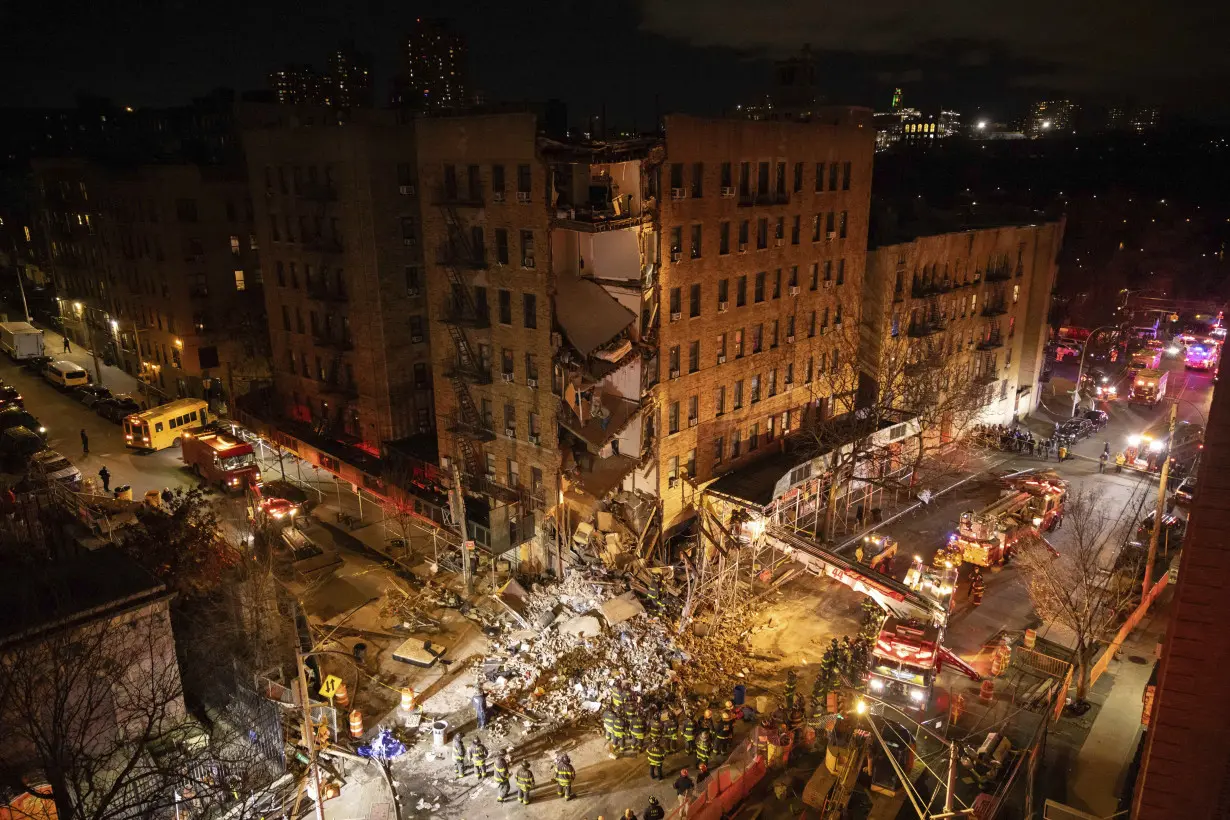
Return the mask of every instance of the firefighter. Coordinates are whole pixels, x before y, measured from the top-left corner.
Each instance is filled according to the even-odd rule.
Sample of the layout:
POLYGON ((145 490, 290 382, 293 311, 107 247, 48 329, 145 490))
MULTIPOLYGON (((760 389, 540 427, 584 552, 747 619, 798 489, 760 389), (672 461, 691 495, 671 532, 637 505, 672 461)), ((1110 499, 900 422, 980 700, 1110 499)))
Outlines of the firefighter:
POLYGON ((844 676, 849 676, 850 672, 850 666, 852 655, 852 644, 849 635, 843 635, 838 658, 838 667, 844 676))
POLYGON ((674 715, 667 711, 663 711, 660 717, 663 728, 663 736, 666 748, 668 752, 678 751, 679 727, 678 722, 674 715))
POLYGON ((980 606, 985 592, 985 582, 980 569, 976 567, 971 575, 970 586, 970 594, 972 605, 975 607, 980 606))
POLYGON ((706 730, 701 732, 696 741, 695 746, 695 758, 699 764, 707 764, 710 758, 711 750, 711 737, 709 731, 706 730))
POLYGON ((485 779, 487 775, 486 764, 488 751, 481 741, 481 739, 476 739, 470 753, 470 759, 479 780, 485 779))
POLYGON ((1116 453, 1115 457, 1116 473, 1122 473, 1126 460, 1124 453, 1121 451, 1116 453))
POLYGON ((614 710, 608 706, 604 711, 602 716, 604 732, 608 744, 614 745, 615 741, 615 725, 618 716, 614 710))
POLYGON ((625 685, 623 682, 615 682, 612 688, 610 698, 610 706, 614 712, 619 713, 622 711, 626 698, 625 685))
POLYGON ((648 595, 649 611, 653 614, 657 614, 661 612, 662 606, 661 602, 662 598, 662 593, 661 578, 657 574, 653 574, 648 586, 648 595))
POLYGON ((459 731, 454 737, 453 750, 453 754, 455 766, 455 774, 457 780, 465 776, 467 754, 462 735, 459 731))
POLYGON ((574 798, 572 784, 576 777, 576 773, 567 754, 562 754, 556 764, 555 778, 557 787, 557 796, 562 796, 566 802, 574 798))
POLYGON ((644 747, 646 736, 646 723, 644 715, 638 711, 633 717, 629 726, 633 748, 639 753, 644 747))
POLYGON ((690 754, 694 752, 697 733, 697 722, 694 716, 690 712, 685 716, 682 729, 683 739, 686 751, 690 754))
POLYGON ((662 739, 663 729, 657 713, 652 713, 647 721, 647 743, 651 746, 656 744, 660 744, 662 739))
POLYGON ((535 780, 528 760, 523 760, 519 768, 516 773, 516 779, 518 790, 518 798, 521 803, 527 805, 530 803, 530 794, 535 785, 535 780))
POLYGON ((665 811, 656 796, 650 796, 648 806, 642 814, 642 820, 664 820, 665 816, 665 811))
POLYGON ((788 708, 792 707, 795 699, 797 684, 797 673, 793 668, 787 671, 785 686, 785 699, 788 708))
POLYGON ((615 752, 621 752, 627 748, 629 736, 629 729, 628 724, 622 714, 616 714, 613 730, 613 740, 612 744, 615 752))
POLYGON ((659 743, 652 743, 649 747, 647 755, 648 756, 649 774, 651 779, 658 780, 663 779, 663 773, 662 769, 665 757, 665 752, 659 743))
POLYGON ((510 795, 510 763, 507 749, 501 751, 497 755, 494 766, 494 777, 498 790, 498 794, 497 803, 503 803, 510 795))
POLYGON ((712 710, 706 709, 703 714, 700 727, 700 731, 709 731, 711 735, 715 733, 716 725, 713 715, 712 710))
POLYGON ((711 745, 711 750, 717 754, 723 754, 727 753, 732 737, 733 721, 730 717, 730 713, 723 711, 721 718, 717 723, 716 732, 716 742, 711 745))

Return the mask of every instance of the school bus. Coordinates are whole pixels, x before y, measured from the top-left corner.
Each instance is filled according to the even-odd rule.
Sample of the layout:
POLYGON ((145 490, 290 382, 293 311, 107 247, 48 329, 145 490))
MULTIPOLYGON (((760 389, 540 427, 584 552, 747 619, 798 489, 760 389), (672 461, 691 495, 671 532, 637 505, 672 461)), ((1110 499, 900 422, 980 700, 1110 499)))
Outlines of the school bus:
POLYGON ((179 399, 170 403, 127 416, 123 424, 126 446, 133 449, 153 451, 181 444, 182 432, 199 429, 208 423, 208 404, 202 399, 179 399))

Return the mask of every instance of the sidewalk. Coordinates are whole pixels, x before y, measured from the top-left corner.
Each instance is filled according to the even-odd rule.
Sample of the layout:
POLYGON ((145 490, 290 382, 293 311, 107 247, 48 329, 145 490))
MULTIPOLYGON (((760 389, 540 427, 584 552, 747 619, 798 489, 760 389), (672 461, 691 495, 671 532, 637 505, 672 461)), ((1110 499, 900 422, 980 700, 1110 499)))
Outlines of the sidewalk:
POLYGON ((1090 730, 1069 768, 1067 783, 1067 801, 1069 805, 1099 817, 1108 817, 1119 811, 1119 798, 1142 732, 1143 695, 1153 671, 1158 645, 1168 624, 1167 597, 1159 600, 1138 628, 1124 643, 1119 657, 1111 662, 1104 677, 1113 679, 1109 692, 1103 695, 1091 691, 1090 701, 1098 702, 1100 708, 1090 730))
POLYGON ((96 371, 93 356, 88 349, 75 343, 71 345, 71 353, 64 354, 63 349, 64 337, 52 329, 39 327, 43 332, 45 354, 55 360, 67 360, 84 368, 94 378, 94 383, 107 387, 115 394, 130 394, 139 401, 142 400, 142 391, 143 383, 120 368, 104 364, 100 356, 99 363, 100 373, 96 371))

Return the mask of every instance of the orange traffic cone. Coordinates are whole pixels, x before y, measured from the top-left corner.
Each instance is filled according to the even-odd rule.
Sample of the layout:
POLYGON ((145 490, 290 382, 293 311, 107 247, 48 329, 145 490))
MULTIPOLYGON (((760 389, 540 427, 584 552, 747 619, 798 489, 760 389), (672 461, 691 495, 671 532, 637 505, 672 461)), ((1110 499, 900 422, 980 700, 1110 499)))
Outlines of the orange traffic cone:
POLYGON ((361 738, 364 733, 364 726, 361 712, 356 709, 351 711, 350 716, 350 733, 352 737, 356 739, 361 738))

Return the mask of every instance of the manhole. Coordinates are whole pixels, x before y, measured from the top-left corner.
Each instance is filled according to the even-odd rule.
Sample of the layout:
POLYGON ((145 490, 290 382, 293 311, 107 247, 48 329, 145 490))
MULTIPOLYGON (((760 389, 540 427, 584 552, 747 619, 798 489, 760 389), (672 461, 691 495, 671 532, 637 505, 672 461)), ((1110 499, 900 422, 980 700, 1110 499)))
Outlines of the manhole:
POLYGON ((1142 665, 1148 663, 1148 659, 1144 657, 1136 655, 1130 655, 1128 659, 1131 663, 1142 665))

